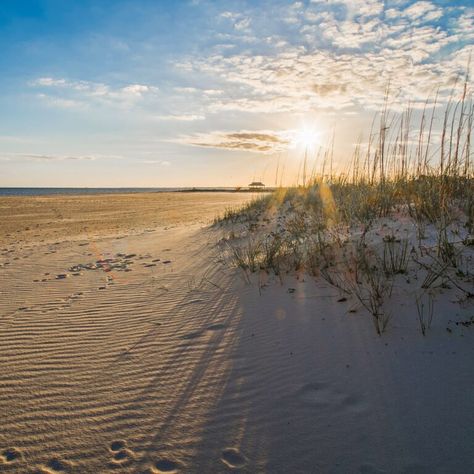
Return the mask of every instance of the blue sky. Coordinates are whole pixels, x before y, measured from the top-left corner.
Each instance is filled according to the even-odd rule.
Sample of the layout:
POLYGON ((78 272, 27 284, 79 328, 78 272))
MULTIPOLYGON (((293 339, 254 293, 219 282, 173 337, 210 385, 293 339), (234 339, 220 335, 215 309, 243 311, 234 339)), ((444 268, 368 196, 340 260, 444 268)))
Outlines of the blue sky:
POLYGON ((350 0, 264 1, 134 1, 1 0, 0 17, 0 186, 180 186, 244 185, 253 178, 271 181, 278 158, 287 160, 288 181, 293 180, 302 150, 297 138, 302 128, 310 128, 324 141, 336 126, 337 155, 342 163, 360 133, 366 131, 374 111, 380 107, 386 85, 390 79, 394 107, 409 101, 417 107, 440 86, 442 104, 458 75, 465 71, 474 38, 473 11, 468 2, 350 0))

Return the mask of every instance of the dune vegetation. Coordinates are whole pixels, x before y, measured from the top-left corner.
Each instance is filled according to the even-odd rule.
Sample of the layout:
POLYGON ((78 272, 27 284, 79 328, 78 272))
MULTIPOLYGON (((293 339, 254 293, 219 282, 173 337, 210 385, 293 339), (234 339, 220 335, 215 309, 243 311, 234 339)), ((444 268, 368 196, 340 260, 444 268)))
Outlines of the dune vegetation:
POLYGON ((382 110, 376 117, 367 144, 358 143, 345 171, 333 173, 332 143, 315 153, 312 170, 307 174, 309 160, 306 154, 301 166, 303 182, 291 187, 281 187, 239 209, 228 209, 215 224, 225 230, 221 245, 226 261, 240 268, 248 275, 262 270, 280 277, 291 272, 304 273, 324 280, 341 291, 341 298, 352 298, 370 314, 378 335, 385 331, 393 314, 391 303, 394 297, 408 293, 415 299, 421 332, 425 335, 431 324, 437 294, 447 289, 453 289, 460 303, 474 296, 474 186, 471 141, 473 126, 474 107, 466 79, 461 97, 456 101, 452 97, 444 108, 438 107, 438 98, 427 102, 415 120, 412 106, 401 112, 392 111, 388 105, 388 95, 382 110))

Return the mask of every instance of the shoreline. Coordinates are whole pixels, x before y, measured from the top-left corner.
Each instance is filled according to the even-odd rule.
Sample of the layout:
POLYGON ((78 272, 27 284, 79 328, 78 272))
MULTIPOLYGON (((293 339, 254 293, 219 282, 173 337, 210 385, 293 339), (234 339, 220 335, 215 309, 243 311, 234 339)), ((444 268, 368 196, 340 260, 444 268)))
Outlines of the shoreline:
POLYGON ((224 188, 201 188, 197 187, 183 188, 60 188, 33 188, 13 187, 11 188, 0 188, 0 199, 8 197, 30 197, 53 196, 69 196, 124 195, 147 194, 176 193, 226 193, 230 194, 241 193, 245 194, 252 193, 257 193, 259 194, 273 192, 278 188, 270 187, 264 189, 234 188, 236 189, 224 188), (12 190, 13 192, 5 192, 5 190, 12 190), (24 193, 14 191, 19 191, 24 190, 24 193))

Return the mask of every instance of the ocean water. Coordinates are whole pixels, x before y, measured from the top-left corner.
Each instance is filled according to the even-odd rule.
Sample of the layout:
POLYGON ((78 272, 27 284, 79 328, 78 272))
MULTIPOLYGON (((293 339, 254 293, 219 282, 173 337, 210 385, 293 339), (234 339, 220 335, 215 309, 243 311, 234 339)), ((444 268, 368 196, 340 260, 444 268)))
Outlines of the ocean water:
POLYGON ((133 193, 165 192, 206 191, 212 191, 216 192, 221 191, 234 191, 236 188, 207 188, 203 187, 197 188, 117 188, 74 188, 70 187, 62 188, 39 188, 7 187, 5 188, 0 188, 0 196, 30 196, 53 195, 67 195, 102 194, 133 193))

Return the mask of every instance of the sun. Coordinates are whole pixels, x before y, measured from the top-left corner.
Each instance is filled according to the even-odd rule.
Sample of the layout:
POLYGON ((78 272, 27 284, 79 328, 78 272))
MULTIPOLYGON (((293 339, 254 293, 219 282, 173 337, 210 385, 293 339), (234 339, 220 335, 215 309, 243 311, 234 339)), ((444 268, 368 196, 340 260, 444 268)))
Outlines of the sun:
POLYGON ((295 131, 292 141, 295 146, 300 147, 306 149, 314 149, 320 142, 320 132, 314 128, 306 127, 301 128, 295 131))

